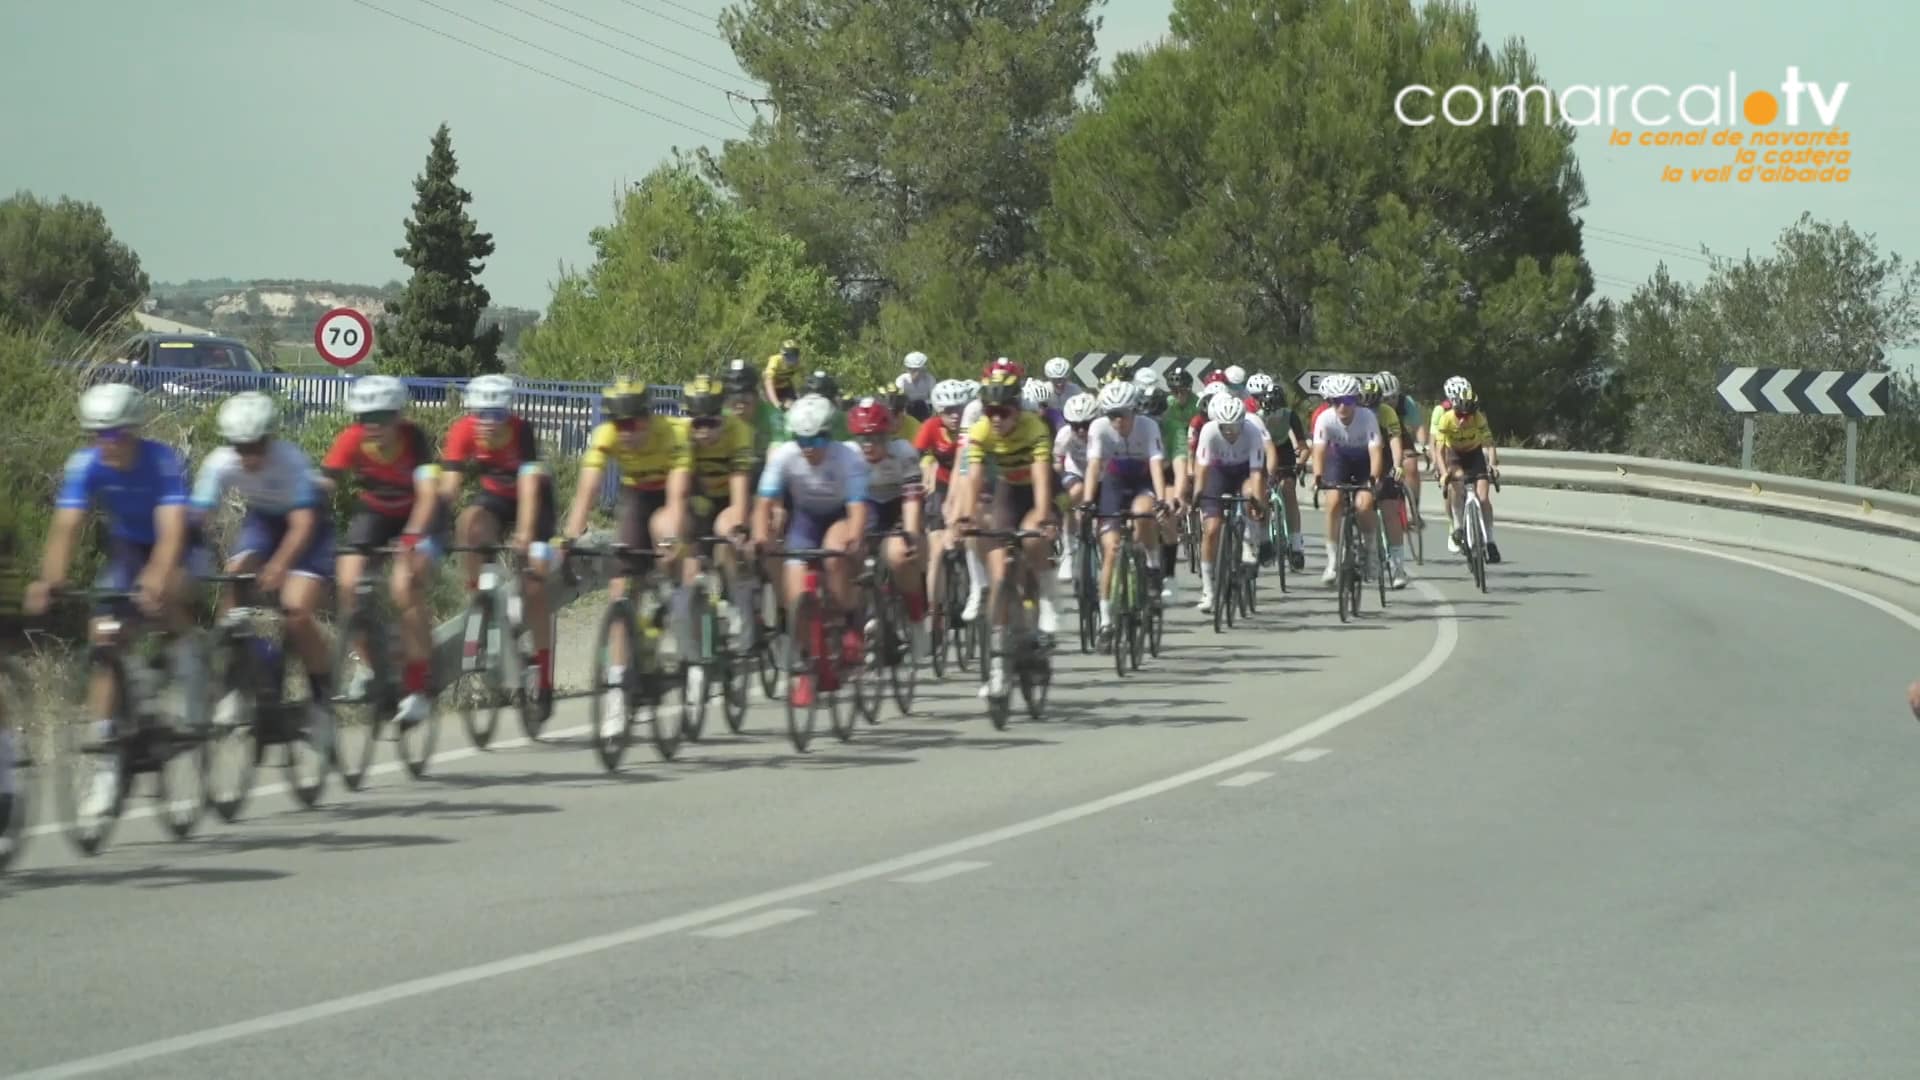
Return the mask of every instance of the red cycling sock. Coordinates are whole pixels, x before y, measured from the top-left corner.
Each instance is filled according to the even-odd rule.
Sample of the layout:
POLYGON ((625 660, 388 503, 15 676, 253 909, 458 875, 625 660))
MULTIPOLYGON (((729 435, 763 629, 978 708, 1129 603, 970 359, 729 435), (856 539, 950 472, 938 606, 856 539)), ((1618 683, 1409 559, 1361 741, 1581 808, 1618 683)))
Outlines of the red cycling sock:
POLYGON ((406 690, 410 693, 424 693, 427 689, 429 667, 427 662, 423 660, 407 661, 403 673, 403 679, 406 690))
POLYGON ((542 649, 535 652, 535 661, 539 676, 539 687, 544 690, 549 690, 553 688, 552 654, 550 649, 542 649))

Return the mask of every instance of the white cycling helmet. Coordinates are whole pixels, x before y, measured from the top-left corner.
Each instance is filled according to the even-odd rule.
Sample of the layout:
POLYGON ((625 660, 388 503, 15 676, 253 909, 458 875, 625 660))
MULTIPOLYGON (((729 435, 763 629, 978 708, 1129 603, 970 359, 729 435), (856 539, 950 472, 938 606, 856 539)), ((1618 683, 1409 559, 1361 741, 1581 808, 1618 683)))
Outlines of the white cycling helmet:
POLYGON ((1457 400, 1472 396, 1472 388, 1468 380, 1460 376, 1454 376, 1447 379, 1443 386, 1443 396, 1449 400, 1457 400))
POLYGON ((1320 384, 1320 394, 1323 399, 1330 400, 1342 397, 1358 397, 1361 391, 1359 381, 1352 375, 1343 372, 1327 376, 1320 384))
POLYGON ((82 428, 88 431, 99 431, 138 426, 144 418, 144 398, 133 386, 120 383, 105 383, 91 387, 81 395, 78 405, 78 413, 82 428))
POLYGON ((944 411, 957 408, 963 408, 972 398, 968 385, 964 381, 949 379, 936 383, 931 394, 931 402, 936 410, 944 411))
POLYGON ((909 371, 919 371, 925 369, 928 363, 928 356, 923 352, 916 350, 906 354, 903 360, 903 367, 909 371))
POLYGON ((1057 356, 1047 360, 1043 370, 1045 378, 1055 381, 1065 380, 1071 376, 1071 364, 1066 358, 1057 356))
POLYGON ((978 399, 981 389, 982 384, 977 380, 970 379, 961 381, 965 389, 966 401, 970 403, 978 399))
POLYGON ((1208 403, 1208 415, 1211 420, 1223 426, 1232 426, 1238 424, 1246 414, 1245 406, 1239 398, 1229 393, 1215 394, 1208 403))
POLYGON ((464 392, 464 406, 471 411, 478 411, 511 408, 516 386, 510 377, 500 374, 489 374, 474 378, 467 385, 464 392))
POLYGON ((819 394, 810 394, 797 399, 787 412, 787 427, 794 436, 804 438, 815 436, 825 430, 835 411, 834 403, 819 394))
POLYGON ((349 390, 348 409, 351 414, 356 415, 381 411, 402 411, 408 402, 408 393, 404 384, 396 377, 381 375, 367 375, 355 379, 349 390))
POLYGON ((1276 382, 1270 375, 1263 373, 1255 373, 1248 378, 1246 385, 1246 390, 1249 394, 1257 396, 1266 394, 1274 388, 1276 382))
POLYGON ((1094 395, 1083 391, 1069 398, 1062 407, 1065 420, 1071 424, 1080 424, 1089 423, 1099 415, 1099 402, 1094 395))
POLYGON ((1198 397, 1199 401, 1205 401, 1213 395, 1227 393, 1227 384, 1223 382, 1211 382, 1202 384, 1198 397))
POLYGON ((1161 373, 1151 367, 1143 367, 1136 370, 1132 381, 1144 392, 1156 389, 1167 389, 1166 383, 1161 373))
POLYGON ((1382 371, 1376 374, 1380 382, 1383 397, 1389 400, 1398 398, 1401 391, 1401 385, 1397 377, 1392 372, 1382 371))
POLYGON ((1022 395, 1023 402, 1029 409, 1037 412, 1049 408, 1054 404, 1056 396, 1052 383, 1044 379, 1035 379, 1029 378, 1023 386, 1022 395))
POLYGON ((1140 389, 1132 382, 1115 382, 1104 385, 1099 394, 1098 405, 1102 412, 1109 415, 1117 413, 1129 413, 1137 409, 1140 397, 1140 389))
POLYGON ((1234 365, 1228 367, 1224 372, 1227 382, 1234 386, 1244 386, 1249 378, 1246 371, 1242 366, 1234 365))
POLYGON ((273 433, 277 426, 277 406, 269 395, 255 390, 234 395, 220 406, 216 418, 217 428, 222 439, 231 444, 248 444, 257 442, 273 433))

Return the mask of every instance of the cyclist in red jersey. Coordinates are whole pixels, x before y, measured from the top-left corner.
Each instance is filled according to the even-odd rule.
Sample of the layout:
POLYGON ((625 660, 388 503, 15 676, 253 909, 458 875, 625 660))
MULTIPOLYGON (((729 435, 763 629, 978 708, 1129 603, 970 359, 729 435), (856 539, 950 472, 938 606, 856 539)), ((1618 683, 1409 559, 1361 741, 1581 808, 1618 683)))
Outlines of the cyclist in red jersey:
POLYGON ((913 444, 921 455, 923 488, 930 493, 923 501, 924 527, 928 538, 927 597, 942 597, 942 556, 951 541, 944 516, 959 446, 961 420, 972 397, 968 384, 960 380, 944 380, 935 385, 929 397, 934 413, 921 425, 913 444))
MULTIPOLYGON (((531 425, 511 410, 516 387, 506 375, 491 374, 474 378, 466 386, 462 401, 469 412, 451 424, 441 456, 440 497, 446 507, 458 505, 467 476, 478 476, 480 490, 475 500, 460 512, 453 528, 458 545, 488 545, 510 531, 510 543, 523 560, 522 597, 527 623, 533 636, 538 682, 537 712, 542 720, 551 714, 553 691, 552 660, 553 637, 546 596, 547 542, 554 534, 556 510, 551 478, 540 458, 537 437, 531 425)), ((468 593, 475 591, 484 557, 475 551, 460 555, 468 593)))
MULTIPOLYGON (((321 463, 329 488, 347 479, 357 483, 359 504, 351 516, 336 566, 338 620, 344 621, 351 612, 354 590, 364 572, 367 558, 352 547, 385 545, 398 541, 407 551, 394 560, 389 578, 390 593, 400 616, 405 696, 395 719, 402 728, 410 728, 431 716, 430 664, 431 627, 424 598, 444 529, 437 489, 438 470, 429 436, 402 414, 408 402, 408 389, 395 377, 373 375, 354 380, 347 405, 356 422, 342 431, 321 463)), ((349 698, 365 696, 364 672, 348 691, 349 698)))

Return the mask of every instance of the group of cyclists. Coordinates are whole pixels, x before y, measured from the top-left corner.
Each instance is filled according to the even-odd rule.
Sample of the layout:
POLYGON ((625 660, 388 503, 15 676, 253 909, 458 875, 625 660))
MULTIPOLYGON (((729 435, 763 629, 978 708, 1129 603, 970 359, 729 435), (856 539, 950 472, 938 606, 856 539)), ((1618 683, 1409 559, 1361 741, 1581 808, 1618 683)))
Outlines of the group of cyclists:
MULTIPOLYGON (((1121 527, 1130 528, 1150 560, 1148 594, 1174 603, 1178 543, 1189 506, 1201 517, 1199 611, 1211 611, 1224 495, 1249 496, 1245 560, 1306 564, 1295 481, 1304 463, 1329 495, 1325 583, 1333 583, 1342 485, 1364 485, 1355 503, 1369 530, 1377 504, 1417 493, 1429 438, 1437 476, 1484 478, 1498 465, 1487 419, 1469 382, 1455 376, 1426 420, 1391 372, 1325 377, 1319 406, 1304 423, 1277 380, 1236 366, 1210 372, 1115 368, 1096 389, 1078 386, 1065 357, 1048 360, 1039 378, 1004 356, 987 362, 978 379, 934 379, 924 352, 908 353, 895 380, 866 394, 844 394, 831 372, 800 373, 799 347, 790 340, 760 368, 742 359, 685 383, 676 401, 633 379, 606 388, 565 515, 533 425, 514 411, 516 383, 504 374, 474 378, 440 447, 408 414, 409 388, 390 375, 355 378, 346 397, 351 420, 317 465, 281 433, 275 400, 255 390, 231 396, 216 412, 220 444, 192 474, 176 448, 143 435, 145 396, 127 384, 96 384, 79 397, 79 421, 88 443, 68 460, 37 573, 22 594, 26 615, 44 614, 67 578, 87 515, 101 514, 107 555, 95 588, 122 592, 93 613, 92 640, 108 640, 130 607, 173 636, 169 660, 192 726, 227 723, 225 702, 207 700, 207 662, 193 644, 195 581, 212 570, 214 514, 232 498, 243 511, 223 564, 280 603, 289 643, 311 680, 316 746, 331 744, 332 659, 316 618, 331 592, 342 623, 372 556, 389 556, 387 586, 398 616, 403 694, 393 721, 404 730, 432 715, 428 583, 449 546, 459 546, 466 588, 476 589, 484 546, 500 542, 519 553, 542 719, 552 708, 554 679, 548 582, 568 549, 586 534, 609 468, 619 473, 613 530, 624 547, 660 551, 685 592, 694 566, 672 556, 672 539, 726 538, 776 586, 784 608, 803 587, 802 565, 781 552, 825 548, 860 554, 873 543, 903 600, 917 649, 925 650, 929 598, 943 595, 944 551, 962 544, 968 581, 962 621, 978 620, 983 598, 1011 563, 1004 548, 966 537, 968 527, 1037 530, 1025 546, 1043 644, 1057 631, 1055 584, 1072 582, 1085 514, 1097 515, 1101 638, 1113 634, 1109 599, 1121 527), (1260 528, 1272 491, 1278 495, 1291 547, 1275 552, 1260 528), (342 530, 335 531, 334 493, 344 485, 354 495, 342 530)), ((849 558, 826 565, 824 601, 848 653, 860 651, 864 631, 849 558)), ((95 677, 85 705, 105 738, 116 706, 111 679, 95 677)), ((104 757, 83 814, 113 802, 114 762, 104 757)), ((1393 586, 1406 585, 1397 516, 1386 518, 1393 586)), ((0 717, 0 784, 10 783, 11 734, 0 717)), ((1006 692, 997 658, 980 694, 1006 692)), ((606 681, 618 688, 625 656, 617 656, 606 681)), ((1451 484, 1450 517, 1458 521, 1459 484, 1451 484)), ((0 826, 11 793, 0 787, 0 826)))

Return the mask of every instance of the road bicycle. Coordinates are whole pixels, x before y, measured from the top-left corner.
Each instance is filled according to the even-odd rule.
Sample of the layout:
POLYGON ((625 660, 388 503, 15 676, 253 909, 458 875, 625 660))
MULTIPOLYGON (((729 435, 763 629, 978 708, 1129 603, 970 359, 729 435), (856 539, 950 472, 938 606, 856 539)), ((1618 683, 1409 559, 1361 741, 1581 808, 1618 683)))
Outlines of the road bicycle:
POLYGON ((609 600, 597 629, 588 697, 590 740, 605 771, 617 773, 643 713, 653 747, 662 760, 671 760, 680 748, 688 706, 682 672, 663 659, 661 643, 670 608, 667 583, 657 564, 659 549, 613 543, 598 547, 574 546, 572 555, 614 559, 619 565, 609 579, 625 582, 624 595, 609 600), (626 661, 614 676, 613 647, 616 633, 626 645, 626 661), (677 689, 683 699, 678 707, 669 706, 667 699, 677 689))
POLYGON ((738 542, 735 538, 708 536, 695 543, 696 579, 687 589, 687 629, 682 651, 686 708, 686 738, 697 742, 703 734, 708 703, 718 694, 729 731, 737 735, 743 727, 756 657, 757 628, 750 623, 759 616, 750 602, 743 608, 735 578, 746 559, 737 553, 729 560, 716 559, 716 552, 723 547, 731 548, 738 542))
POLYGON ((1119 522, 1115 569, 1110 589, 1110 644, 1114 658, 1116 674, 1122 677, 1130 670, 1138 670, 1147 651, 1159 656, 1163 627, 1163 610, 1157 573, 1149 567, 1146 551, 1137 541, 1131 524, 1138 520, 1158 520, 1158 511, 1100 514, 1092 503, 1077 508, 1099 521, 1119 522))
POLYGON ((804 568, 802 589, 790 604, 788 616, 786 708, 789 738, 797 753, 805 753, 810 745, 821 700, 825 699, 832 730, 841 743, 851 740, 854 730, 854 709, 842 707, 838 692, 846 675, 862 678, 860 657, 847 657, 844 644, 845 634, 829 632, 824 611, 824 563, 830 559, 851 557, 845 550, 815 549, 782 549, 775 553, 785 559, 802 561, 804 568))
POLYGON ((530 627, 525 623, 520 573, 512 548, 501 544, 451 545, 449 554, 476 553, 490 558, 480 569, 475 588, 471 591, 463 631, 460 666, 454 678, 451 694, 473 747, 487 750, 497 732, 500 711, 511 706, 519 715, 522 728, 528 739, 536 741, 545 721, 540 709, 538 672, 530 627))
MULTIPOLYGON (((1424 536, 1425 522, 1419 513, 1418 490, 1403 482, 1404 496, 1400 501, 1399 513, 1406 544, 1417 565, 1424 565, 1424 536)), ((1424 448, 1416 448, 1416 468, 1422 471, 1426 468, 1427 456, 1424 448)))
POLYGON ((883 668, 891 695, 902 716, 910 714, 916 690, 919 658, 914 646, 914 625, 907 615, 906 603, 880 553, 885 541, 896 538, 915 545, 923 542, 901 529, 870 535, 867 554, 857 584, 863 596, 867 618, 863 654, 870 676, 856 683, 856 706, 868 723, 876 723, 881 698, 878 685, 883 668))
POLYGON ((416 780, 426 775, 437 745, 439 722, 437 699, 428 717, 411 726, 396 723, 401 698, 401 665, 396 637, 389 629, 398 624, 382 584, 390 557, 406 549, 394 544, 341 546, 341 552, 361 555, 370 560, 353 590, 354 603, 346 622, 337 631, 332 669, 335 681, 333 759, 345 785, 355 792, 363 789, 378 743, 391 735, 407 773, 416 780))
POLYGON ((208 800, 223 822, 238 821, 261 765, 278 766, 285 770, 288 785, 303 806, 313 808, 321 797, 333 760, 334 720, 328 703, 313 700, 308 675, 296 651, 289 655, 284 638, 284 615, 277 602, 257 606, 256 573, 212 574, 204 582, 236 587, 235 603, 216 622, 209 651, 209 684, 215 704, 208 767, 208 800), (239 772, 230 787, 219 778, 229 757, 233 758, 239 772))
MULTIPOLYGON (((1335 582, 1340 620, 1344 623, 1359 615, 1365 575, 1363 567, 1365 534, 1359 520, 1359 513, 1356 505, 1358 493, 1374 490, 1371 484, 1322 485, 1344 495, 1341 508, 1335 582)), ((1376 532, 1384 534, 1379 522, 1379 507, 1375 505, 1376 532)), ((1380 540, 1381 548, 1377 561, 1384 563, 1384 541, 1380 540)), ((1383 606, 1385 593, 1383 585, 1381 593, 1383 606)))
POLYGON ((1074 590, 1082 653, 1091 654, 1099 647, 1099 587, 1102 552, 1097 538, 1096 522, 1092 516, 1084 513, 1076 513, 1079 540, 1075 554, 1074 590))
POLYGON ((32 765, 25 736, 27 718, 36 715, 28 673, 11 657, 0 654, 0 874, 19 857, 26 845, 27 831, 25 827, 31 800, 28 768, 32 765))
POLYGON ((1293 482, 1292 474, 1281 473, 1275 476, 1269 490, 1267 501, 1266 538, 1273 552, 1280 591, 1284 594, 1288 592, 1288 577, 1290 566, 1293 534, 1288 523, 1285 505, 1279 485, 1293 482))
MULTIPOLYGON (((61 746, 55 757, 55 800, 69 840, 83 855, 96 855, 106 843, 140 775, 152 775, 162 823, 175 840, 185 840, 195 831, 207 803, 208 729, 185 723, 186 696, 173 685, 166 645, 179 636, 154 629, 138 615, 103 618, 100 629, 112 642, 89 645, 87 667, 90 675, 103 675, 110 681, 115 705, 107 733, 101 735, 91 715, 59 724, 61 746), (112 792, 96 821, 83 811, 100 778, 112 773, 112 792)), ((83 598, 95 604, 124 605, 136 599, 137 591, 96 589, 63 594, 63 598, 83 598)))
MULTIPOLYGON (((1461 546, 1475 584, 1483 594, 1487 592, 1487 531, 1483 504, 1477 494, 1477 481, 1483 477, 1489 479, 1495 492, 1500 490, 1498 472, 1482 472, 1456 480, 1449 478, 1448 484, 1463 483, 1463 495, 1460 527, 1465 541, 1461 546)), ((1450 489, 1447 493, 1450 504, 1451 496, 1450 489)))
POLYGON ((978 621, 982 626, 998 622, 1003 629, 998 645, 991 645, 981 665, 982 684, 990 688, 987 698, 989 717, 996 729, 1005 730, 1009 724, 1011 691, 1004 684, 998 694, 990 691, 995 667, 1017 684, 1030 719, 1042 720, 1051 684, 1051 637, 1037 632, 1038 589, 1033 570, 1026 564, 1025 541, 1050 535, 1047 530, 1009 529, 963 529, 963 535, 996 544, 1008 553, 1004 572, 991 588, 988 604, 978 621))
POLYGON ((930 651, 934 657, 932 665, 936 677, 944 678, 948 652, 958 670, 968 671, 982 650, 984 635, 977 619, 970 622, 963 618, 971 588, 971 573, 968 567, 964 543, 956 539, 943 552, 941 558, 941 592, 930 613, 930 651))
POLYGON ((1216 634, 1233 627, 1237 615, 1252 616, 1256 609, 1255 595, 1258 566, 1243 559, 1245 541, 1244 534, 1248 497, 1243 494, 1221 495, 1222 517, 1213 563, 1214 592, 1212 618, 1216 634))

